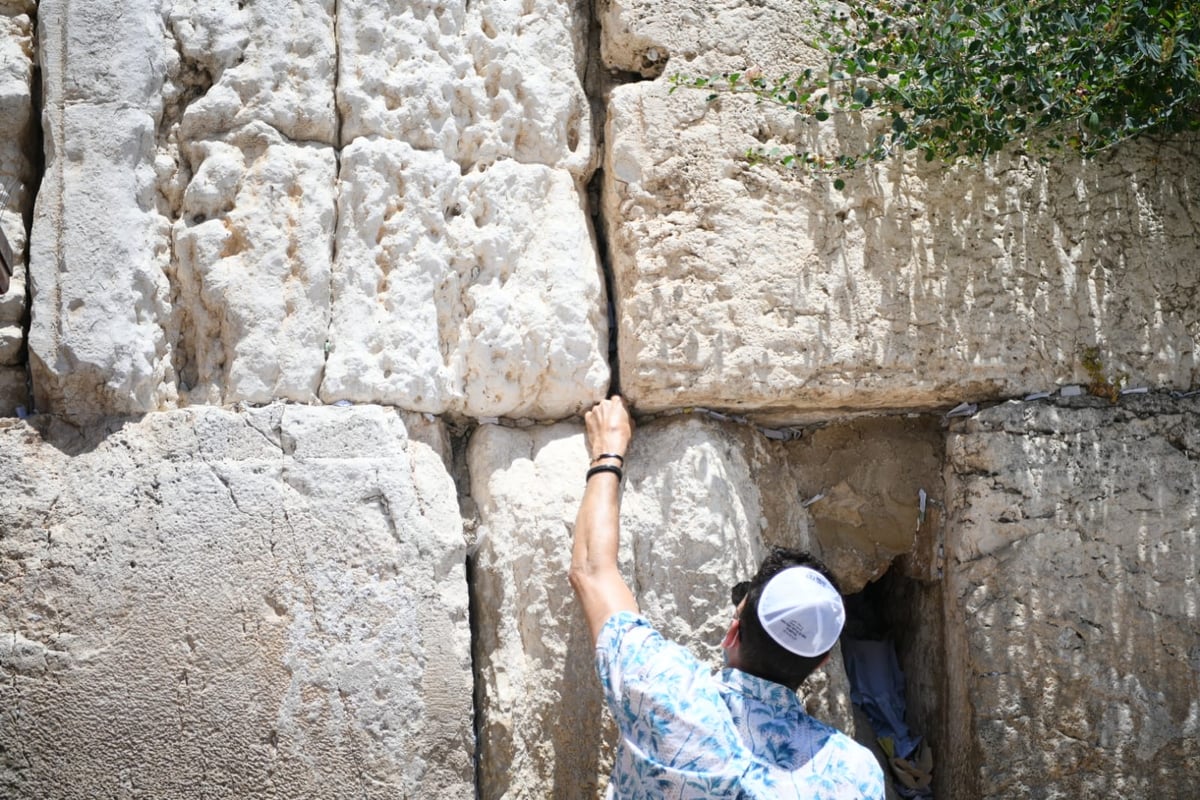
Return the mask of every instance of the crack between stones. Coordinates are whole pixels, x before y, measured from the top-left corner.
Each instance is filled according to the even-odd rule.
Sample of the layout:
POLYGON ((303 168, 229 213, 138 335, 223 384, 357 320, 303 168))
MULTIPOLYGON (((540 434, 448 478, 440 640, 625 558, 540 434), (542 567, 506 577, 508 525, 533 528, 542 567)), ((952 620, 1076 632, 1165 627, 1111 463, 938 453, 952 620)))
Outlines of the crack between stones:
POLYGON ((32 72, 30 84, 31 114, 27 145, 27 155, 31 169, 30 183, 27 189, 28 201, 22 212, 22 223, 26 232, 24 260, 25 265, 24 288, 25 295, 24 312, 21 323, 22 335, 22 356, 20 364, 24 371, 25 379, 25 406, 34 412, 34 391, 29 342, 32 322, 33 282, 30 267, 30 258, 32 250, 32 234, 33 212, 46 170, 45 151, 45 135, 42 117, 44 104, 42 71, 40 64, 40 50, 38 9, 36 5, 29 14, 31 27, 32 72))
POLYGON ((340 227, 341 156, 343 145, 343 129, 345 116, 342 112, 340 100, 340 79, 342 58, 340 39, 340 10, 341 0, 334 0, 332 11, 333 17, 334 58, 333 71, 333 101, 335 120, 335 128, 333 146, 333 154, 335 159, 331 237, 327 295, 329 299, 329 307, 326 322, 326 332, 322 346, 323 350, 321 372, 316 383, 316 395, 319 400, 323 394, 323 387, 330 354, 332 349, 332 336, 335 280, 334 275, 339 253, 338 238, 340 227))

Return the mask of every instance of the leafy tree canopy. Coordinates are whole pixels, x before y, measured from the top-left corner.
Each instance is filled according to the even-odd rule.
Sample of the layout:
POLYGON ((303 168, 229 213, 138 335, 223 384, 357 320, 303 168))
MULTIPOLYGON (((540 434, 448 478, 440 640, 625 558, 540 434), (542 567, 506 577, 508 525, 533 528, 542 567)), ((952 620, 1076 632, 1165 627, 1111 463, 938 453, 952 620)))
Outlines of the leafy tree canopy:
POLYGON ((928 160, 984 157, 1012 144, 1043 157, 1065 148, 1089 156, 1144 133, 1166 133, 1200 128, 1200 3, 1196 0, 955 0, 854 0, 833 16, 819 43, 827 58, 827 68, 771 78, 755 70, 710 77, 674 77, 672 91, 680 87, 704 88, 712 101, 725 92, 747 93, 823 122, 838 113, 872 110, 882 118, 881 131, 864 151, 827 156, 805 152, 783 155, 783 163, 838 170, 915 149, 928 160))

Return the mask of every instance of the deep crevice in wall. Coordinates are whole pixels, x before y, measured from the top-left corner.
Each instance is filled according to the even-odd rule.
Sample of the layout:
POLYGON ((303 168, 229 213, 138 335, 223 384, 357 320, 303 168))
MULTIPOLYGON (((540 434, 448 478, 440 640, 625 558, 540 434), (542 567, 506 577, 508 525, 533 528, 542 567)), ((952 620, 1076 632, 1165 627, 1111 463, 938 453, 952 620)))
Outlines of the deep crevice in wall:
POLYGON ((592 3, 586 39, 588 49, 584 73, 582 77, 584 90, 589 99, 598 166, 587 184, 585 197, 588 207, 598 261, 602 271, 605 286, 606 310, 609 339, 607 344, 610 373, 609 394, 620 394, 619 325, 618 303, 616 279, 608 243, 608 233, 603 201, 604 183, 603 161, 606 146, 606 120, 609 97, 614 87, 647 79, 641 75, 607 67, 603 61, 601 43, 602 27, 597 4, 592 3))
MULTIPOLYGON (((20 150, 24 157, 23 164, 19 165, 16 184, 13 189, 20 199, 19 215, 24 234, 24 251, 13 253, 13 277, 20 275, 18 265, 24 264, 23 283, 23 308, 19 324, 21 341, 12 368, 24 376, 23 389, 13 403, 12 413, 18 416, 33 411, 33 390, 29 351, 29 340, 32 316, 32 282, 29 267, 31 253, 33 213, 45 170, 44 144, 41 117, 43 104, 42 91, 42 75, 39 63, 38 30, 38 16, 36 7, 29 12, 30 26, 30 114, 28 123, 20 136, 20 150)), ((0 398, 0 405, 9 406, 8 398, 0 398)), ((7 291, 12 292, 16 285, 12 284, 7 291)))
MULTIPOLYGON (((852 679, 852 687, 859 691, 865 683, 877 688, 886 683, 886 666, 881 659, 889 649, 894 652, 903 680, 903 694, 892 695, 905 709, 899 731, 886 726, 872 726, 870 717, 880 718, 880 712, 866 713, 856 703, 856 719, 859 741, 872 742, 901 733, 928 746, 932 759, 932 788, 934 797, 954 797, 944 779, 948 725, 947 668, 943 624, 944 595, 942 582, 918 580, 907 575, 900 564, 894 563, 885 573, 858 593, 846 598, 847 620, 841 646, 849 677, 854 674, 853 657, 861 673, 868 664, 874 680, 852 679)), ((898 773, 884 763, 885 778, 896 787, 905 786, 898 773)), ((890 708, 897 717, 896 706, 883 699, 883 693, 863 692, 868 696, 877 695, 879 707, 890 708)), ((909 760, 915 764, 921 760, 918 747, 909 760)))

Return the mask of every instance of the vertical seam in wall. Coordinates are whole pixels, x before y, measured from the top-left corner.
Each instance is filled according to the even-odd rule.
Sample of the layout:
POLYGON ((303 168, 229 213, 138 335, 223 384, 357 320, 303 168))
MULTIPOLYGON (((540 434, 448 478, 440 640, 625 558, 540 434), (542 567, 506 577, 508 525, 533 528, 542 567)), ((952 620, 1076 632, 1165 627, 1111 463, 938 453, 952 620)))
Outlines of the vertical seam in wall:
POLYGON ((332 146, 334 157, 332 224, 327 294, 329 303, 326 322, 326 333, 322 344, 323 354, 321 372, 316 388, 316 399, 319 403, 322 396, 326 370, 332 346, 331 338, 332 334, 335 284, 334 275, 339 253, 338 241, 340 224, 341 160, 343 142, 343 117, 339 95, 341 66, 340 21, 340 0, 334 0, 332 5, 334 58, 333 71, 333 106, 335 128, 332 146))
POLYGON ((606 306, 605 310, 608 334, 607 359, 610 371, 609 395, 620 393, 619 318, 615 289, 616 284, 608 241, 607 221, 604 215, 603 193, 604 189, 604 153, 608 144, 605 136, 608 95, 611 88, 601 56, 601 25, 598 2, 588 3, 590 15, 588 21, 586 67, 582 82, 592 113, 592 139, 595 143, 597 167, 589 180, 585 193, 598 262, 602 273, 606 306))
POLYGON ((23 364, 25 375, 25 405, 33 412, 33 383, 29 344, 33 309, 32 273, 30 267, 32 251, 32 232, 33 216, 45 171, 44 129, 42 119, 44 103, 43 92, 43 73, 40 62, 41 58, 39 10, 36 5, 30 15, 31 25, 32 72, 30 88, 30 138, 27 156, 29 161, 31 185, 27 189, 29 195, 26 209, 22 209, 22 223, 26 233, 24 258, 25 270, 25 304, 22 325, 22 338, 24 353, 23 364))

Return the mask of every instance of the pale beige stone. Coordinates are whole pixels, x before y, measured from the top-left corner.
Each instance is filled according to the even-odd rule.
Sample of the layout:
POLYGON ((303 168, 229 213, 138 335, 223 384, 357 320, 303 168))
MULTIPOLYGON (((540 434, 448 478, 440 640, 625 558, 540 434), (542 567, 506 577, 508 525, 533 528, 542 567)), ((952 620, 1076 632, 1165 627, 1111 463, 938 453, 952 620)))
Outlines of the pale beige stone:
POLYGON ((942 760, 960 765, 956 795, 983 797, 1012 796, 1075 797, 1113 795, 1172 798, 1191 797, 1199 755, 1200 706, 1195 689, 1200 651, 1197 647, 1198 549, 1200 403, 1152 397, 1124 400, 1118 409, 1097 401, 1073 408, 1010 402, 953 427, 948 441, 947 616, 952 635, 947 671, 960 686, 954 727, 942 760))
POLYGON ((269 402, 275 399, 315 402, 324 370, 330 317, 336 156, 331 147, 289 144, 267 125, 253 124, 228 140, 198 142, 187 146, 194 174, 183 196, 183 218, 174 225, 176 304, 184 312, 176 361, 182 395, 192 403, 269 402))
POLYGON ((332 327, 321 398, 326 401, 382 402, 424 412, 555 419, 575 413, 603 397, 608 384, 607 337, 603 284, 586 216, 576 186, 566 172, 504 160, 485 172, 461 176, 457 166, 439 153, 419 151, 401 142, 358 139, 343 152, 332 327))
POLYGON ((238 797, 473 797, 472 691, 464 540, 452 482, 436 452, 408 437, 400 414, 376 407, 310 409, 277 405, 239 415, 212 409, 151 414, 140 421, 115 419, 84 434, 43 415, 24 423, 0 422, 0 510, 6 530, 0 542, 0 609, 8 635, 0 638, 0 695, 8 717, 0 732, 0 781, 5 797, 50 799, 126 792, 131 785, 152 796, 193 796, 200 787, 238 797))
POLYGON ((414 149, 436 151, 465 171, 509 159, 565 169, 578 178, 586 178, 596 165, 590 102, 583 89, 590 4, 578 1, 532 0, 522 3, 493 0, 466 3, 461 0, 361 0, 338 4, 338 30, 341 53, 337 91, 346 144, 357 137, 374 136, 408 142, 414 149))
POLYGON ((809 44, 832 9, 827 4, 810 0, 785 0, 764 4, 727 0, 715 3, 704 0, 683 0, 667 3, 650 0, 602 0, 597 5, 601 31, 601 56, 606 66, 652 78, 662 74, 717 75, 754 66, 785 71, 803 64, 819 63, 820 59, 809 44))
POLYGON ((335 0, 261 0, 251 3, 224 0, 175 0, 169 3, 168 25, 178 51, 180 71, 176 84, 193 83, 203 93, 188 104, 182 117, 181 138, 183 143, 217 137, 252 123, 267 124, 285 139, 300 144, 337 144, 339 122, 333 99, 339 48, 335 39, 335 0))
POLYGON ((124 4, 121 15, 99 5, 46 0, 39 5, 39 61, 43 75, 46 170, 39 190, 30 250, 32 302, 29 353, 37 406, 40 410, 94 415, 148 412, 173 402, 168 268, 170 251, 168 222, 157 207, 155 171, 156 133, 167 64, 157 3, 141 0, 124 4))
POLYGON ((707 108, 702 92, 675 93, 660 82, 622 86, 613 91, 608 118, 604 210, 616 284, 623 391, 647 411, 693 404, 756 411, 777 420, 820 419, 858 410, 949 407, 964 399, 1010 397, 1091 380, 1083 364, 1089 348, 1096 348, 1107 378, 1154 387, 1188 387, 1200 377, 1197 363, 1200 237, 1187 211, 1200 162, 1189 140, 1131 146, 1083 165, 1067 160, 1045 169, 1018 157, 954 169, 931 169, 897 161, 850 178, 845 192, 771 165, 750 166, 743 154, 760 146, 791 146, 819 135, 737 97, 707 108))

